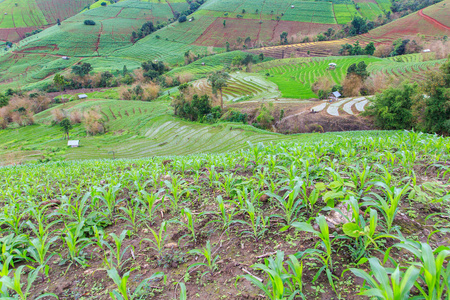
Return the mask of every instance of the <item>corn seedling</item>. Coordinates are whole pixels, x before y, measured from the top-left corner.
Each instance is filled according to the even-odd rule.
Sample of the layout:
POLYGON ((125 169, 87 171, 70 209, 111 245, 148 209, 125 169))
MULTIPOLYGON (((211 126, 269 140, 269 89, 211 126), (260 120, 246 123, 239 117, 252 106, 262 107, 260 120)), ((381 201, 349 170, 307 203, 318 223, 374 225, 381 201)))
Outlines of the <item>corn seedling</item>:
MULTIPOLYGON (((23 274, 23 269, 27 266, 20 266, 15 270, 13 279, 7 276, 3 276, 0 280, 5 287, 13 291, 17 294, 16 298, 5 298, 8 299, 19 299, 23 300, 30 299, 29 297, 30 293, 29 292, 32 287, 37 277, 39 272, 42 267, 39 267, 30 272, 27 277, 27 281, 26 285, 21 283, 21 277, 23 274)), ((59 298, 54 294, 50 293, 46 293, 41 295, 33 299, 38 299, 46 297, 50 297, 59 298)))
POLYGON ((218 269, 217 260, 218 260, 220 256, 216 254, 216 257, 213 257, 210 241, 207 241, 206 247, 201 250, 195 249, 188 252, 188 254, 194 254, 205 257, 206 263, 199 262, 193 264, 188 267, 187 272, 191 270, 196 267, 204 266, 207 270, 206 271, 202 273, 201 278, 203 278, 206 274, 210 273, 213 275, 216 270, 218 269))
POLYGON ((248 217, 249 222, 244 221, 240 220, 236 220, 237 223, 240 223, 250 227, 250 230, 245 230, 241 233, 253 237, 255 241, 257 241, 263 238, 265 234, 268 230, 269 224, 269 217, 264 218, 262 215, 257 214, 256 210, 253 204, 249 201, 247 201, 245 211, 248 217))
POLYGON ((120 276, 115 268, 114 268, 107 271, 108 275, 114 282, 117 286, 117 289, 111 292, 110 291, 110 295, 113 300, 132 300, 137 298, 141 296, 142 291, 147 283, 160 278, 164 276, 163 272, 158 272, 154 274, 150 277, 142 281, 132 293, 131 292, 127 285, 128 284, 128 280, 130 276, 130 272, 134 270, 128 271, 121 278, 120 276))
POLYGON ((106 259, 108 269, 116 268, 122 270, 123 266, 130 260, 133 258, 131 257, 125 260, 125 255, 129 248, 132 252, 134 248, 131 244, 122 250, 122 245, 127 235, 131 233, 127 230, 123 230, 119 237, 114 232, 108 235, 114 240, 115 247, 111 246, 108 242, 103 243, 109 248, 110 252, 109 258, 106 259))
POLYGON ((142 239, 140 243, 140 245, 143 241, 147 241, 153 244, 154 246, 150 247, 153 249, 158 252, 158 256, 161 257, 163 252, 166 241, 169 236, 168 234, 164 234, 167 232, 167 223, 163 221, 157 234, 152 228, 149 228, 152 233, 154 240, 146 238, 142 239))
MULTIPOLYGON (((393 271, 382 266, 377 258, 370 258, 368 259, 371 269, 370 273, 359 269, 353 268, 349 270, 356 276, 362 278, 365 282, 359 295, 373 297, 386 300, 405 300, 410 299, 409 296, 411 290, 419 276, 419 270, 413 266, 410 266, 405 273, 401 273, 399 265, 393 271), (388 274, 391 274, 390 279, 388 274)), ((360 263, 368 260, 364 259, 360 263)))

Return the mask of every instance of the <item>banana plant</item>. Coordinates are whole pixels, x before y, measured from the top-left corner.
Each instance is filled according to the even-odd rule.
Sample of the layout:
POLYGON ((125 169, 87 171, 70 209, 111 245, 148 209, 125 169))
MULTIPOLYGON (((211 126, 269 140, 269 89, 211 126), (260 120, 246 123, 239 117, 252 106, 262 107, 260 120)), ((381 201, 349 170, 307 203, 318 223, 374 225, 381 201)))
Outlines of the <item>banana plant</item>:
POLYGON ((115 268, 113 268, 107 271, 108 276, 113 280, 117 287, 117 289, 109 293, 111 298, 114 300, 132 300, 142 296, 142 292, 148 282, 164 277, 164 273, 160 272, 155 273, 150 277, 142 281, 136 288, 132 294, 128 286, 127 286, 130 274, 134 269, 127 272, 121 278, 120 276, 115 268))
POLYGON ((371 297, 377 297, 378 299, 389 300, 405 300, 409 299, 410 292, 416 281, 419 276, 419 269, 411 265, 403 274, 398 265, 393 271, 382 266, 377 258, 362 259, 359 263, 362 263, 368 261, 370 265, 371 269, 370 273, 360 269, 354 268, 348 269, 356 276, 361 278, 365 281, 359 295, 371 297), (389 274, 391 275, 389 279, 389 274))

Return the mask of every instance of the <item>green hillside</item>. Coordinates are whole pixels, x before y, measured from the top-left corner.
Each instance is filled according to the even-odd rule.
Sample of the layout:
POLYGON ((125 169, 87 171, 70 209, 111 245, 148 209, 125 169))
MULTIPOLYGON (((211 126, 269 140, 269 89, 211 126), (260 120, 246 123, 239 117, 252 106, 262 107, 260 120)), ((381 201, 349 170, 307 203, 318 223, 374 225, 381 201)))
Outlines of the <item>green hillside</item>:
POLYGON ((23 0, 19 1, 13 0, 5 0, 0 2, 0 10, 1 14, 0 27, 0 40, 16 42, 25 37, 26 33, 30 33, 39 28, 43 28, 57 23, 58 18, 61 21, 77 14, 94 1, 90 0, 79 0, 75 1, 63 0, 23 0))

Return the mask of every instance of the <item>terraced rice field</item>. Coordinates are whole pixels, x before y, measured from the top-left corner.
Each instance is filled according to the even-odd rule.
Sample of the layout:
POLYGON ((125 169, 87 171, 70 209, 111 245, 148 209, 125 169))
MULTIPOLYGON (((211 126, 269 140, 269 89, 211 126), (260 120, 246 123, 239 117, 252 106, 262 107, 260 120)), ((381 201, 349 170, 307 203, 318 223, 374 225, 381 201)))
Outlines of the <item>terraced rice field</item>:
MULTIPOLYGON (((236 124, 228 124, 204 125, 181 121, 169 115, 169 103, 161 101, 151 102, 111 100, 96 100, 98 101, 70 102, 59 107, 69 111, 86 109, 99 106, 101 112, 108 121, 109 133, 96 137, 85 137, 84 128, 78 125, 71 131, 71 138, 82 139, 81 148, 65 150, 64 157, 68 159, 84 159, 112 157, 112 152, 119 158, 135 158, 149 156, 183 155, 197 153, 216 153, 236 150, 247 147, 247 141, 255 143, 260 142, 278 141, 295 139, 297 137, 274 134, 247 126, 236 124)), ((39 158, 48 149, 58 147, 66 149, 66 141, 61 139, 61 132, 59 128, 47 125, 51 120, 51 114, 49 110, 36 116, 37 125, 11 130, 0 130, 0 162, 7 163, 6 156, 14 149, 21 149, 27 160, 39 158)))
MULTIPOLYGON (((260 75, 244 73, 233 73, 227 83, 228 86, 224 88, 223 93, 225 102, 236 102, 243 98, 247 100, 256 97, 259 99, 268 98, 275 98, 280 96, 277 85, 267 80, 260 75)), ((206 79, 202 79, 193 83, 193 85, 198 94, 205 94, 212 95, 212 90, 206 79)))
POLYGON ((342 57, 312 58, 296 58, 292 59, 276 60, 258 64, 254 67, 254 71, 258 72, 262 75, 271 74, 266 78, 277 85, 284 98, 297 98, 304 99, 315 98, 316 96, 312 91, 312 86, 320 77, 326 77, 336 84, 340 84, 346 75, 347 69, 351 64, 363 61, 368 65, 368 71, 373 74, 382 73, 389 76, 393 76, 416 81, 423 79, 427 71, 434 70, 438 68, 445 60, 437 60, 423 61, 424 57, 429 54, 415 54, 385 59, 364 56, 342 57), (337 68, 333 70, 329 70, 329 62, 337 63, 337 68))
POLYGON ((369 97, 359 97, 357 98, 352 98, 340 99, 336 102, 325 102, 325 101, 318 105, 312 108, 313 111, 317 113, 324 111, 331 116, 352 115, 365 111, 365 107, 370 102, 369 97))
POLYGON ((283 98, 297 98, 304 99, 315 98, 316 96, 311 89, 313 83, 317 81, 320 77, 326 77, 337 84, 341 82, 345 76, 348 68, 351 64, 365 61, 367 65, 381 59, 370 57, 353 57, 349 58, 337 57, 331 57, 327 58, 306 58, 288 59, 280 61, 274 61, 260 64, 253 68, 263 74, 271 74, 267 79, 278 85, 283 98), (328 69, 331 62, 337 63, 338 67, 334 70, 328 69))

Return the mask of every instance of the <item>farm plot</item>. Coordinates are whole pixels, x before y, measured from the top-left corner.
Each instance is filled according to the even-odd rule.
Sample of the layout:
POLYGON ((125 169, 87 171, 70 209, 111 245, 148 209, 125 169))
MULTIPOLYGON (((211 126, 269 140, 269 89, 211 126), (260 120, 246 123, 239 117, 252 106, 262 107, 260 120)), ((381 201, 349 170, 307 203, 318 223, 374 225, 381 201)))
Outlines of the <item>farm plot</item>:
POLYGON ((361 2, 357 4, 360 6, 360 10, 359 10, 361 14, 362 15, 367 18, 371 20, 373 20, 377 19, 379 15, 383 15, 383 12, 380 8, 377 3, 367 2, 361 2))
POLYGON ((348 68, 351 64, 365 61, 369 66, 371 62, 381 61, 377 58, 357 57, 346 58, 338 57, 325 58, 327 59, 313 58, 289 59, 278 61, 274 61, 260 64, 254 68, 262 74, 271 74, 267 79, 275 83, 278 87, 284 98, 297 98, 304 99, 315 98, 316 96, 311 90, 313 83, 321 77, 326 77, 337 84, 341 82, 345 76, 348 68), (334 70, 329 70, 328 66, 330 62, 335 62, 339 66, 334 70), (277 67, 277 62, 280 64, 277 67))
MULTIPOLYGON (((445 164, 449 157, 450 139, 411 132, 360 132, 306 135, 287 137, 268 133, 235 124, 205 125, 177 121, 172 118, 156 118, 145 136, 136 137, 132 148, 118 147, 115 154, 106 152, 116 137, 110 136, 94 147, 104 158, 121 157, 122 152, 140 159, 69 161, 0 168, 1 227, 3 251, 2 262, 2 282, 12 282, 14 277, 28 285, 30 297, 40 296, 44 290, 60 298, 80 294, 90 298, 103 298, 105 292, 131 298, 138 286, 157 300, 176 298, 189 299, 196 298, 216 300, 236 294, 257 298, 276 289, 274 274, 278 276, 279 299, 302 293, 305 299, 316 299, 325 295, 331 298, 356 299, 369 288, 354 283, 370 278, 383 277, 389 286, 393 266, 376 257, 384 257, 398 267, 392 276, 407 277, 411 284, 404 286, 404 293, 409 295, 414 286, 424 297, 431 288, 430 277, 442 287, 442 296, 447 297, 450 292, 445 280, 450 268, 444 261, 449 257, 448 237, 448 169, 445 164), (213 153, 184 156, 167 156, 190 151, 213 153), (164 157, 143 158, 143 156, 166 150, 164 157), (319 291, 311 282, 316 276, 321 286, 319 291), (442 268, 431 276, 429 265, 442 268), (20 224, 14 217, 30 216, 20 224), (360 234, 366 225, 366 234, 360 234), (23 276, 26 270, 32 275, 23 276)), ((84 148, 66 149, 70 157, 91 152, 93 139, 86 139, 84 148)), ((1 292, 12 294, 14 285, 9 283, 1 292)))
POLYGON ((334 4, 333 6, 336 19, 338 24, 345 24, 351 22, 354 17, 356 16, 360 16, 359 12, 355 9, 353 5, 345 4, 334 4))
POLYGON ((282 18, 283 20, 303 22, 323 23, 328 24, 337 24, 334 16, 332 3, 326 2, 317 2, 299 1, 295 1, 291 4, 295 7, 292 9, 288 9, 282 18))
POLYGON ((36 0, 37 5, 42 12, 48 24, 56 24, 58 19, 62 21, 75 15, 79 13, 83 8, 92 3, 92 1, 88 0, 66 1, 68 0, 36 0))
MULTIPOLYGON (((260 75, 244 73, 233 73, 227 83, 227 86, 223 91, 224 101, 231 102, 235 102, 243 99, 250 100, 256 97, 260 98, 275 98, 280 96, 276 85, 267 80, 260 75)), ((213 95, 212 90, 206 79, 202 79, 193 83, 193 87, 198 94, 207 94, 211 96, 213 95)))
POLYGON ((449 10, 450 1, 449 0, 445 0, 432 6, 426 7, 423 11, 424 14, 432 18, 445 25, 450 27, 449 10))

